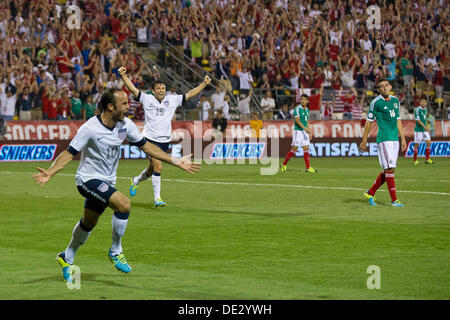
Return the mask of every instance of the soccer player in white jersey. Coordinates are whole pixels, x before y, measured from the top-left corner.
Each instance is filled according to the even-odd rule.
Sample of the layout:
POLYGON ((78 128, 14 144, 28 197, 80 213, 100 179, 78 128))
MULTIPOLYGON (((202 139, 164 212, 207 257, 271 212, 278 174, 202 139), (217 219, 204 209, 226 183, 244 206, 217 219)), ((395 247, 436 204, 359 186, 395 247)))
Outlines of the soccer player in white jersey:
MULTIPOLYGON (((184 102, 199 94, 211 81, 210 76, 205 76, 204 80, 200 85, 183 95, 166 95, 166 86, 164 82, 160 81, 156 81, 153 85, 152 89, 153 95, 144 93, 137 89, 126 75, 127 69, 121 66, 118 71, 125 85, 138 101, 142 103, 145 114, 145 125, 142 134, 149 142, 157 146, 162 150, 166 152, 168 151, 172 131, 171 122, 177 107, 181 106, 184 102)), ((151 176, 154 194, 155 207, 163 207, 166 203, 161 198, 161 179, 162 163, 159 159, 149 158, 149 166, 145 169, 137 176, 131 179, 130 195, 133 196, 137 193, 137 185, 151 176)))
POLYGON ((127 262, 122 250, 121 240, 125 232, 131 207, 128 197, 114 188, 116 181, 116 174, 120 153, 120 147, 125 139, 139 147, 148 155, 166 162, 190 173, 194 173, 199 170, 199 166, 189 161, 190 156, 186 156, 181 159, 174 159, 152 144, 148 143, 131 120, 125 117, 129 105, 126 93, 119 89, 108 89, 102 96, 99 106, 101 114, 86 121, 80 128, 67 149, 59 155, 48 170, 37 168, 39 173, 32 176, 39 185, 44 186, 54 175, 60 171, 81 151, 81 157, 76 175, 76 183, 79 193, 86 198, 84 208, 84 214, 80 221, 74 227, 71 240, 67 248, 57 255, 57 260, 61 267, 64 280, 72 283, 72 265, 76 254, 81 245, 85 243, 97 223, 100 216, 108 206, 115 211, 112 219, 112 245, 108 252, 109 259, 119 271, 130 272, 131 268, 127 262))

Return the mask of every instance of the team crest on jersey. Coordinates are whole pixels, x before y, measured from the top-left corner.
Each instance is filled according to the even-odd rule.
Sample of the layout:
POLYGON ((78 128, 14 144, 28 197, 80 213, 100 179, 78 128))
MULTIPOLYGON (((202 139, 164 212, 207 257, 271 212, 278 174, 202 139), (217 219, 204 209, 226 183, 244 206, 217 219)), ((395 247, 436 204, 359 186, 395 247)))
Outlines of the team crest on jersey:
POLYGON ((103 193, 107 191, 109 187, 108 184, 107 184, 104 182, 102 182, 98 187, 97 189, 101 192, 103 193))
POLYGON ((163 101, 163 105, 167 107, 168 107, 170 102, 166 100, 167 101, 163 101))
POLYGON ((398 108, 398 104, 396 103, 392 104, 395 106, 393 107, 397 109, 398 108))
POLYGON ((126 138, 127 134, 127 129, 125 128, 121 129, 118 130, 118 135, 121 140, 122 138, 122 140, 126 138))

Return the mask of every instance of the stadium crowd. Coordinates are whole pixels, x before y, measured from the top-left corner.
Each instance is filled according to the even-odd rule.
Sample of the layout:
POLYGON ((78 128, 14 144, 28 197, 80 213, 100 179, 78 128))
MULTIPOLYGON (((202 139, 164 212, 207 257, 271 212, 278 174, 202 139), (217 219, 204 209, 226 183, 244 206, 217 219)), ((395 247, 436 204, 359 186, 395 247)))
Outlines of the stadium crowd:
MULTIPOLYGON (((380 77, 390 80, 406 109, 411 111, 423 97, 434 103, 437 117, 448 117, 446 109, 450 101, 449 75, 450 61, 450 21, 445 0, 418 1, 366 0, 295 1, 279 0, 270 1, 256 0, 191 0, 155 1, 123 0, 46 0, 7 0, 0 2, 0 115, 4 120, 61 119, 85 120, 95 114, 97 101, 105 88, 121 85, 117 71, 120 66, 126 66, 133 82, 138 88, 147 89, 149 84, 160 77, 159 71, 146 65, 135 47, 147 47, 152 43, 166 41, 189 57, 191 64, 210 69, 225 92, 218 91, 207 116, 212 120, 213 111, 221 110, 226 119, 229 112, 222 107, 231 100, 226 95, 236 94, 246 100, 251 89, 259 93, 263 120, 287 119, 296 99, 287 100, 279 99, 286 93, 306 89, 310 95, 311 119, 331 119, 340 113, 344 119, 358 119, 362 117, 364 105, 374 93, 374 85, 380 77), (376 20, 376 11, 367 10, 374 5, 380 7, 380 20, 376 20)), ((130 98, 130 116, 136 119, 144 119, 141 106, 130 98)), ((248 119, 254 110, 246 105, 244 118, 248 119)))

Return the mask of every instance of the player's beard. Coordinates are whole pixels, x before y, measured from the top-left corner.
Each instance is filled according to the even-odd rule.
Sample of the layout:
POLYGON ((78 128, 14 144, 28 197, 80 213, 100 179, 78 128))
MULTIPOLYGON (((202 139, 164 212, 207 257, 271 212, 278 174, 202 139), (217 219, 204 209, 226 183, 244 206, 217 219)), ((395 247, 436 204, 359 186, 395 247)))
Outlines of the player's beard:
POLYGON ((125 116, 123 112, 118 112, 120 111, 115 110, 112 115, 112 118, 114 122, 120 122, 118 121, 122 122, 123 121, 125 116))

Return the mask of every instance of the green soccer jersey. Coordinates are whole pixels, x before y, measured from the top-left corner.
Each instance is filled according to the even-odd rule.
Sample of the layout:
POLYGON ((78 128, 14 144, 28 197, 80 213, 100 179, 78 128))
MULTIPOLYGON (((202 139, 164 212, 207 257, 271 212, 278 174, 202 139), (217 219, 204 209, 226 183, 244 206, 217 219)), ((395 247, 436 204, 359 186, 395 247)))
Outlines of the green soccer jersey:
MULTIPOLYGON (((306 127, 307 127, 310 116, 309 114, 309 110, 306 106, 305 108, 300 105, 298 105, 294 110, 294 118, 299 117, 300 123, 306 127)), ((294 125, 295 123, 294 130, 298 130, 303 131, 305 130, 299 126, 296 122, 294 119, 294 121, 294 125)))
POLYGON ((400 117, 400 106, 398 98, 391 96, 386 100, 380 95, 379 95, 370 102, 369 112, 367 118, 368 121, 372 121, 376 120, 378 126, 377 143, 388 141, 398 141, 398 132, 397 121, 400 117))
POLYGON ((416 122, 416 124, 414 130, 416 132, 424 132, 425 130, 422 126, 418 124, 419 119, 422 123, 422 124, 426 126, 427 124, 427 110, 422 108, 420 105, 419 107, 418 107, 414 109, 414 114, 416 122))

